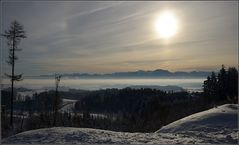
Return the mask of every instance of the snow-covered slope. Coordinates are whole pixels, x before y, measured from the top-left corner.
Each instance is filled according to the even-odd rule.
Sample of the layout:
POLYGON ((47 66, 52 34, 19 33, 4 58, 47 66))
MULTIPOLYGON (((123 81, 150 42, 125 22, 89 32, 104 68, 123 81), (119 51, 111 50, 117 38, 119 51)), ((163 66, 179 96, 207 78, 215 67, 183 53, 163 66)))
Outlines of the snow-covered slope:
POLYGON ((226 104, 209 110, 194 114, 174 122, 168 125, 163 127, 155 133, 175 133, 183 135, 190 136, 196 138, 200 138, 204 140, 205 140, 205 142, 217 143, 221 142, 228 143, 237 143, 238 137, 238 105, 232 104, 226 104))
POLYGON ((88 143, 101 144, 147 144, 145 143, 152 144, 171 143, 175 143, 182 142, 189 143, 193 141, 192 139, 188 137, 178 136, 174 136, 171 134, 149 133, 136 133, 116 132, 97 129, 83 128, 60 127, 56 127, 54 128, 39 129, 37 130, 27 131, 14 136, 10 137, 5 140, 3 140, 3 143, 20 144, 47 144, 51 143, 58 144, 83 144, 88 143))
POLYGON ((199 113, 192 115, 177 121, 166 126, 154 133, 134 133, 118 132, 96 129, 82 128, 60 127, 41 129, 29 131, 24 132, 8 138, 3 140, 3 143, 20 144, 29 144, 27 143, 36 144, 46 143, 67 144, 83 144, 87 143, 120 144, 178 144, 176 143, 185 144, 208 144, 212 143, 237 144, 238 136, 237 115, 238 109, 238 105, 230 105, 228 104, 199 113))

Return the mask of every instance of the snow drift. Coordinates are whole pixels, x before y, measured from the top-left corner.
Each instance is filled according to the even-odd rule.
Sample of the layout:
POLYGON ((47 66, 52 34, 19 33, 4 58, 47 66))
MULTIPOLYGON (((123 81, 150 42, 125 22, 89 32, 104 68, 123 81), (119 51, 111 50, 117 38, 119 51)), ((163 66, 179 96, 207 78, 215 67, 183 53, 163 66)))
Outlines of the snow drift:
POLYGON ((205 142, 214 143, 238 143, 238 105, 234 104, 226 104, 209 110, 194 114, 174 122, 168 125, 163 127, 155 133, 172 133, 181 134, 204 140, 205 142))
POLYGON ((97 129, 81 128, 63 127, 59 127, 49 128, 27 131, 10 137, 6 139, 4 139, 2 143, 19 144, 42 144, 46 143, 65 144, 83 144, 87 143, 104 144, 178 144, 176 143, 185 144, 205 144, 216 143, 237 144, 238 138, 238 127, 237 125, 238 121, 237 119, 238 105, 227 104, 206 111, 194 114, 165 126, 156 132, 154 133, 135 133, 119 132, 109 131, 97 129))

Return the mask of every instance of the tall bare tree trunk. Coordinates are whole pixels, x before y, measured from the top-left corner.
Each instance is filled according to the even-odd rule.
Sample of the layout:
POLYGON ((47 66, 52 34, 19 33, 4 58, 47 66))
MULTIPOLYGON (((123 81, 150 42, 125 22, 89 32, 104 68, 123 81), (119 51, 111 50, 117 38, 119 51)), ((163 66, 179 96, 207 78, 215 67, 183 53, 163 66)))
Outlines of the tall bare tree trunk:
POLYGON ((5 74, 7 77, 11 79, 11 97, 10 106, 11 110, 10 115, 10 124, 12 128, 13 126, 13 109, 14 91, 14 81, 21 81, 22 79, 22 74, 18 75, 15 75, 14 68, 15 70, 15 60, 19 59, 15 56, 15 51, 19 51, 22 49, 17 48, 21 40, 21 39, 26 38, 25 33, 24 29, 23 31, 23 26, 20 24, 19 24, 16 20, 12 22, 10 27, 7 31, 6 29, 5 33, 1 35, 4 36, 7 40, 7 44, 9 48, 9 58, 7 62, 12 67, 11 74, 12 75, 6 74, 5 74))
POLYGON ((58 89, 61 77, 61 75, 57 75, 56 73, 55 77, 55 81, 56 85, 55 83, 56 87, 55 94, 54 107, 53 106, 54 110, 54 117, 53 120, 54 118, 53 122, 53 126, 56 126, 57 117, 58 109, 58 89))
MULTIPOLYGON (((12 71, 11 86, 11 116, 10 123, 13 128, 13 102, 14 96, 13 98, 14 94, 14 71, 15 63, 15 59, 12 59, 12 71)), ((15 58, 15 28, 14 26, 13 35, 13 42, 12 51, 13 49, 12 54, 13 58, 15 58)))
POLYGON ((57 110, 58 106, 57 105, 58 101, 57 103, 58 97, 58 86, 56 86, 55 94, 54 107, 54 115, 53 126, 56 126, 57 110))

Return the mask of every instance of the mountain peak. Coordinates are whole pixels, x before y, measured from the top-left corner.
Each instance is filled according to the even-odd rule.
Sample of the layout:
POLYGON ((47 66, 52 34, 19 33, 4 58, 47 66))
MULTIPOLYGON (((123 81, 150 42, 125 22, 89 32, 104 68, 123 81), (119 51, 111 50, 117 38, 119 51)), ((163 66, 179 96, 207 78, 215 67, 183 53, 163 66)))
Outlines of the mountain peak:
POLYGON ((158 69, 154 70, 154 72, 170 72, 167 70, 161 69, 158 69))

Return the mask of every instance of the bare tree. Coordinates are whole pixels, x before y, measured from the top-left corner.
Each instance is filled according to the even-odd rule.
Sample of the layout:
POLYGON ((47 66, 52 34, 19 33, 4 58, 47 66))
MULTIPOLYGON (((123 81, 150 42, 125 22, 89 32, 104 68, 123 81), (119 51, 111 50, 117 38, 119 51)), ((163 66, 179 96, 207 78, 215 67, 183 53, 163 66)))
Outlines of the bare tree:
POLYGON ((55 89, 55 96, 53 110, 54 108, 53 112, 54 110, 54 115, 53 126, 56 126, 56 122, 58 110, 59 106, 58 108, 59 101, 58 103, 59 98, 57 97, 59 97, 58 94, 58 89, 61 77, 62 77, 62 75, 56 74, 55 75, 55 86, 56 84, 55 89))
POLYGON ((18 59, 15 53, 17 52, 15 51, 19 51, 22 50, 18 48, 19 45, 21 40, 24 38, 26 38, 25 32, 22 25, 20 24, 16 21, 16 20, 12 22, 9 29, 5 31, 2 35, 3 36, 7 39, 7 45, 9 48, 9 53, 7 63, 11 66, 12 70, 11 71, 11 75, 9 74, 5 74, 9 79, 10 77, 11 83, 11 116, 10 123, 13 128, 13 107, 14 91, 13 93, 14 83, 16 81, 21 81, 22 79, 22 74, 16 75, 15 72, 15 61, 18 59))

